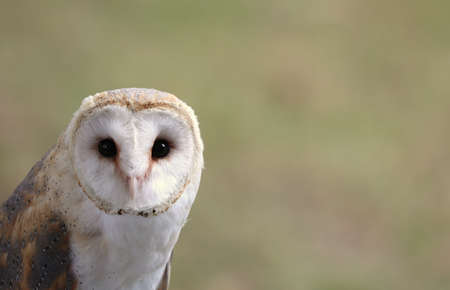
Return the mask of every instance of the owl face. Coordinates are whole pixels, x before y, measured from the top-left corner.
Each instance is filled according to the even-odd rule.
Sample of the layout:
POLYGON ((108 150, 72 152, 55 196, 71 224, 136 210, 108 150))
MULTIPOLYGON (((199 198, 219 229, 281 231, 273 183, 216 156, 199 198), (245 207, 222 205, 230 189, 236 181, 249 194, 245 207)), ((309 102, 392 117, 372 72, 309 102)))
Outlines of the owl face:
POLYGON ((181 195, 190 181, 192 171, 195 166, 195 157, 198 150, 192 125, 192 120, 185 114, 179 112, 177 107, 156 104, 138 109, 128 104, 117 103, 99 106, 86 112, 80 117, 72 136, 72 163, 81 187, 91 200, 101 209, 110 214, 132 214, 144 216, 153 215, 165 210, 181 195))

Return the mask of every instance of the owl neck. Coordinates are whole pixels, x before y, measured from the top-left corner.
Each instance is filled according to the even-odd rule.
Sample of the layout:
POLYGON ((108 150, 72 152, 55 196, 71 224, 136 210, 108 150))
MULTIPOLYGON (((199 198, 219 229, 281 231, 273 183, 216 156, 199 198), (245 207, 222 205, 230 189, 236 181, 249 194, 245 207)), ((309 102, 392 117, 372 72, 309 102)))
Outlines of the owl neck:
POLYGON ((112 216, 101 213, 94 217, 96 224, 73 235, 72 242, 72 250, 74 254, 74 271, 83 285, 89 285, 88 289, 155 289, 160 281, 166 266, 169 262, 173 248, 177 240, 184 221, 182 217, 169 211, 164 215, 147 218, 131 216, 112 216))

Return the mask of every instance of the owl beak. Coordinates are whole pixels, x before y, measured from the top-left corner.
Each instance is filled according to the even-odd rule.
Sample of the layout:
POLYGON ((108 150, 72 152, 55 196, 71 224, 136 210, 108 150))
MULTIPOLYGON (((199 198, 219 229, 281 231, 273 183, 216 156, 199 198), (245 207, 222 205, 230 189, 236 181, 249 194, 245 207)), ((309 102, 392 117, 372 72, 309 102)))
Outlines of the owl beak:
POLYGON ((128 186, 130 197, 133 200, 135 197, 138 185, 139 185, 138 177, 128 177, 128 186))

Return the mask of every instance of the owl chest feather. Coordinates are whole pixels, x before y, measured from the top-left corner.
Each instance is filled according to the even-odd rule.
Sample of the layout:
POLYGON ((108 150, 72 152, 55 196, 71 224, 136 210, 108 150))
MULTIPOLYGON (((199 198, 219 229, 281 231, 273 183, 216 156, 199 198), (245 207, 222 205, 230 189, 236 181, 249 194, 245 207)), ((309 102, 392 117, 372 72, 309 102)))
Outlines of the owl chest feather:
POLYGON ((86 221, 95 221, 84 225, 81 219, 77 228, 85 227, 83 231, 75 232, 72 236, 71 247, 74 259, 73 268, 81 289, 166 289, 157 287, 162 283, 164 274, 170 263, 171 254, 188 214, 189 193, 176 203, 173 208, 161 215, 147 218, 136 216, 116 216, 108 215, 98 211, 90 202, 86 201, 78 210, 86 221))
POLYGON ((92 236, 73 235, 71 246, 74 258, 74 271, 78 278, 81 289, 156 289, 160 282, 167 264, 170 262, 171 253, 181 228, 174 226, 168 228, 159 223, 139 217, 124 217, 104 216, 101 220, 102 226, 101 230, 92 236))

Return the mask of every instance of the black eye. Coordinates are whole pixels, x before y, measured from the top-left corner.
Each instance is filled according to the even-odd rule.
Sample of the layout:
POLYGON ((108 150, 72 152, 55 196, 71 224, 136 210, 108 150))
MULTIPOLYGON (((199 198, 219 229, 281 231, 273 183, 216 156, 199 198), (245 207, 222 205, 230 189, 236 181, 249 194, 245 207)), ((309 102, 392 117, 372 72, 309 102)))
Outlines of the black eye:
POLYGON ((98 150, 101 155, 108 158, 111 158, 117 155, 117 149, 115 143, 111 138, 101 140, 98 144, 98 150))
POLYGON ((165 157, 169 154, 170 150, 170 147, 169 142, 163 139, 157 139, 153 145, 152 150, 152 158, 161 158, 165 157))

